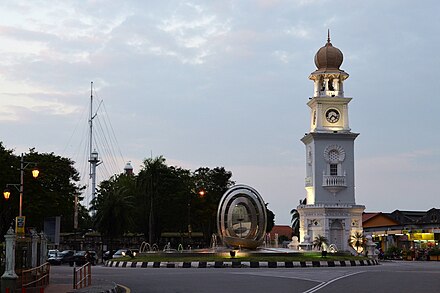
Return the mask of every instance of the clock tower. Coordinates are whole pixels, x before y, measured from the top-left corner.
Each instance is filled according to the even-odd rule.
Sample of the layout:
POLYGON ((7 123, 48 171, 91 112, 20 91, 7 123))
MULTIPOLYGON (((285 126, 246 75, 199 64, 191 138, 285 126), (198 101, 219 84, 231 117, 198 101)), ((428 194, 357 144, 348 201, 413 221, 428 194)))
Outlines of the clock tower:
POLYGON ((319 49, 315 56, 316 70, 310 74, 309 78, 314 84, 313 96, 307 104, 310 109, 310 131, 300 140, 305 144, 306 152, 306 176, 305 180, 306 198, 298 207, 300 218, 300 241, 304 241, 304 236, 309 235, 312 241, 319 235, 324 236, 329 240, 329 244, 334 244, 338 250, 347 250, 350 237, 356 232, 362 232, 362 213, 366 207, 355 204, 354 163, 354 141, 359 134, 351 132, 349 125, 348 105, 352 98, 345 97, 343 83, 349 76, 344 70, 340 69, 343 59, 343 53, 331 44, 329 34, 326 45, 319 49))

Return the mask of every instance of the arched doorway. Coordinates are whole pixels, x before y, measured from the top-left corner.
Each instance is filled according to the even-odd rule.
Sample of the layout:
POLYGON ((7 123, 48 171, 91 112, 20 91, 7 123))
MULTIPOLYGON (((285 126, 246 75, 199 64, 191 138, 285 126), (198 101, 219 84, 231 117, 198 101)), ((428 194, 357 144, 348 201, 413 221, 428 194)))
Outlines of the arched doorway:
POLYGON ((335 244, 339 250, 344 248, 343 241, 343 228, 341 220, 334 220, 331 222, 330 229, 330 238, 329 240, 330 244, 335 244))

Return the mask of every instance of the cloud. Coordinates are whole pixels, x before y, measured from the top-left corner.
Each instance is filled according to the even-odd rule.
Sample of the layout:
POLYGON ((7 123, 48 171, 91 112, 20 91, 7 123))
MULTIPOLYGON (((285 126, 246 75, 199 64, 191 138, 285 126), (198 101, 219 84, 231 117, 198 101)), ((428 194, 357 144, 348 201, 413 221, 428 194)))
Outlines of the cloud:
POLYGON ((297 55, 294 53, 293 53, 286 51, 282 50, 278 50, 273 52, 273 56, 277 59, 283 63, 287 64, 289 63, 296 58, 297 55))
POLYGON ((310 29, 305 28, 304 25, 300 24, 289 27, 283 31, 288 35, 291 35, 297 38, 304 39, 308 39, 309 37, 310 39, 311 33, 310 29))
MULTIPOLYGON (((171 48, 159 50, 160 52, 167 51, 177 52, 172 55, 180 59, 182 63, 199 64, 203 64, 208 56, 214 54, 219 50, 218 45, 223 36, 227 34, 231 29, 230 23, 229 19, 221 20, 215 14, 207 12, 209 10, 197 5, 187 3, 179 6, 173 14, 163 19, 157 27, 161 31, 168 35, 174 41, 170 44, 168 44, 171 48), (181 11, 187 11, 186 14, 181 11)), ((155 43, 152 47, 157 47, 155 43)), ((162 48, 163 44, 158 46, 162 48)))

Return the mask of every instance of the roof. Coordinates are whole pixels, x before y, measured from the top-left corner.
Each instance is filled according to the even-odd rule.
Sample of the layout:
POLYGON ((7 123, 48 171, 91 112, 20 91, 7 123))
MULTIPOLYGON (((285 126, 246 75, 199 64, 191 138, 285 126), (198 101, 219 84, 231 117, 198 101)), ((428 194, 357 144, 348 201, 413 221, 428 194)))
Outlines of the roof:
POLYGON ((278 236, 284 235, 290 238, 292 235, 293 231, 291 227, 287 225, 275 225, 270 232, 271 239, 275 238, 275 234, 278 234, 278 236))
POLYGON ((318 51, 315 55, 314 61, 318 71, 325 71, 331 69, 338 71, 343 61, 343 54, 338 48, 334 47, 330 41, 330 35, 328 31, 328 36, 327 43, 322 47, 318 51))
POLYGON ((362 216, 362 222, 365 222, 371 218, 379 214, 379 212, 373 212, 369 213, 363 213, 362 216))
POLYGON ((389 227, 399 225, 399 222, 397 221, 388 214, 386 213, 379 212, 377 213, 364 213, 362 216, 362 224, 364 228, 383 227, 389 227))

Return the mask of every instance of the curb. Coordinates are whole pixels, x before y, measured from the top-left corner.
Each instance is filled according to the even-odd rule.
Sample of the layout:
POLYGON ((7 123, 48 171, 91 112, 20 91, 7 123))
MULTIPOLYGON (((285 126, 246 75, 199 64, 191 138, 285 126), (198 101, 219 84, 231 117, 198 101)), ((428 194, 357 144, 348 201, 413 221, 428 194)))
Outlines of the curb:
POLYGON ((237 261, 227 261, 205 262, 145 262, 114 261, 105 261, 105 267, 135 268, 284 268, 317 267, 334 267, 357 266, 364 266, 379 265, 378 260, 357 260, 355 261, 313 261, 301 262, 297 261, 295 262, 259 262, 237 261))

